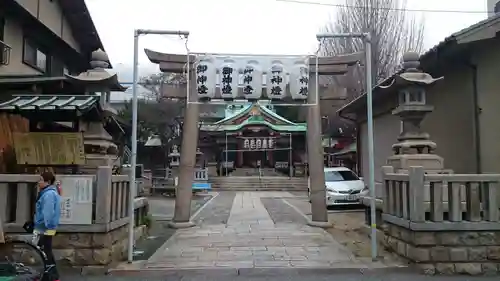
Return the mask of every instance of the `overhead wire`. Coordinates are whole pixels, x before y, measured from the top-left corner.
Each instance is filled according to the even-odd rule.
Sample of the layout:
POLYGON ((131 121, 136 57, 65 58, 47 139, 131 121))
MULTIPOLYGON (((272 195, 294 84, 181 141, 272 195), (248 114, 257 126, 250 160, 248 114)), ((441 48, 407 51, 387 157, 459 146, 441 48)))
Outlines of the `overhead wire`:
POLYGON ((429 13, 450 13, 473 14, 485 14, 491 11, 467 10, 457 10, 435 9, 412 9, 408 8, 386 7, 381 7, 361 6, 344 4, 340 4, 328 3, 312 1, 290 0, 274 0, 277 2, 282 2, 296 4, 312 5, 321 6, 325 6, 342 8, 363 9, 383 10, 396 11, 416 12, 429 13))

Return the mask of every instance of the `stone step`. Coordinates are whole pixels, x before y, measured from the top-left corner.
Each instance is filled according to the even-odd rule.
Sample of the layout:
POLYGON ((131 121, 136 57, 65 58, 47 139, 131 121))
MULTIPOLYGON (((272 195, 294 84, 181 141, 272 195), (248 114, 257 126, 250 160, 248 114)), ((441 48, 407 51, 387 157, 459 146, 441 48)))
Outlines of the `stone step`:
POLYGON ((232 187, 233 188, 225 187, 212 187, 212 190, 217 191, 307 191, 307 187, 302 188, 296 187, 298 188, 293 188, 289 187, 285 188, 275 187, 240 187, 236 188, 232 187))
MULTIPOLYGON (((260 175, 259 174, 259 170, 255 168, 237 168, 230 174, 234 177, 256 176, 260 175)), ((262 176, 266 176, 281 177, 284 175, 272 168, 262 168, 260 172, 262 176)))
POLYGON ((212 188, 222 190, 266 190, 307 190, 307 179, 303 178, 275 177, 237 177, 234 176, 230 177, 213 177, 209 179, 212 184, 212 188))
POLYGON ((307 183, 299 182, 211 182, 212 186, 216 185, 221 186, 221 185, 242 186, 251 186, 255 185, 260 186, 288 186, 286 185, 295 186, 306 186, 307 188, 307 183))

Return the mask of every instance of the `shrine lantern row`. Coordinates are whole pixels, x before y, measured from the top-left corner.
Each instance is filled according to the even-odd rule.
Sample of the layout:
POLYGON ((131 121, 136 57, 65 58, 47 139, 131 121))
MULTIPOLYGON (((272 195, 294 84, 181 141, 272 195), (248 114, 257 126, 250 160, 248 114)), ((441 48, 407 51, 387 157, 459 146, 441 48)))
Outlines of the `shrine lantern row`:
POLYGON ((243 66, 232 59, 224 59, 222 63, 218 63, 214 57, 208 56, 199 56, 195 64, 197 90, 198 100, 208 100, 216 98, 221 98, 225 100, 232 100, 240 97, 242 92, 242 97, 248 100, 256 100, 264 98, 272 100, 282 100, 289 96, 294 100, 306 100, 309 92, 309 67, 308 59, 300 58, 295 59, 289 69, 285 69, 283 61, 279 60, 273 60, 268 68, 264 69, 258 60, 248 60, 243 66), (263 88, 266 88, 266 97, 263 97, 263 88), (216 97, 218 87, 220 97, 216 97))
POLYGON ((262 150, 270 149, 274 149, 275 139, 273 138, 267 137, 263 137, 265 138, 244 138, 243 144, 243 148, 246 150, 259 150, 264 149, 262 150))

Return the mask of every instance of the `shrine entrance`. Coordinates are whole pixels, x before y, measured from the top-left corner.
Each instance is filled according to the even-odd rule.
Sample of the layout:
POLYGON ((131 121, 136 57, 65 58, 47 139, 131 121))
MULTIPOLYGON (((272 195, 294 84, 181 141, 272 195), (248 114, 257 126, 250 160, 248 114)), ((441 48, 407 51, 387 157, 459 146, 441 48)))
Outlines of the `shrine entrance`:
POLYGON ((243 154, 243 163, 242 167, 247 168, 260 168, 273 168, 272 164, 269 160, 269 152, 267 151, 244 151, 243 154))
POLYGON ((252 168, 274 168, 274 149, 276 146, 277 139, 275 133, 266 126, 251 126, 244 129, 238 139, 241 158, 241 167, 252 168))

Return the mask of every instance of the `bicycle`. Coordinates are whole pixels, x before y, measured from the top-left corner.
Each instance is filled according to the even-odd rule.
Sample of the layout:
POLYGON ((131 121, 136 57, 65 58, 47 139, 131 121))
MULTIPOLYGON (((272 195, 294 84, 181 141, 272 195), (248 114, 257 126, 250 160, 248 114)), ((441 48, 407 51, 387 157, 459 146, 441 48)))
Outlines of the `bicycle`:
POLYGON ((17 238, 6 238, 3 243, 0 243, 0 281, 29 281, 33 280, 40 281, 52 281, 51 272, 54 265, 48 265, 47 257, 40 247, 30 241, 17 238))

